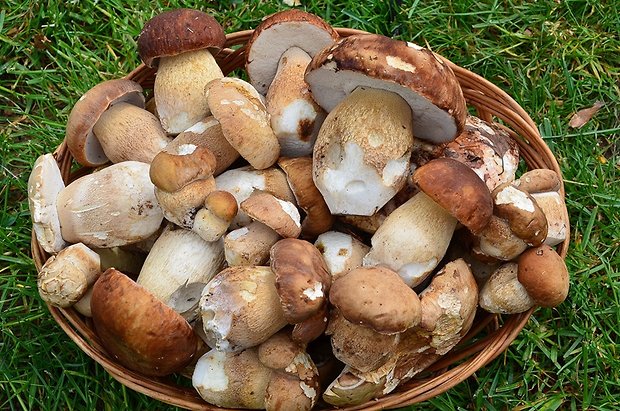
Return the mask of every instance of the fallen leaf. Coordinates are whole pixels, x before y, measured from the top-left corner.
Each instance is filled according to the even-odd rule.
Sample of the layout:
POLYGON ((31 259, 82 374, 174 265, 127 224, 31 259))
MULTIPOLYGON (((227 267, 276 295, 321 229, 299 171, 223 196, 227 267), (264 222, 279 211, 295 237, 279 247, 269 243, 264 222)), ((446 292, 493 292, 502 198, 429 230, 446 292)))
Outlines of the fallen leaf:
POLYGON ((599 162, 602 164, 607 164, 607 158, 602 155, 601 154, 598 158, 599 162))
POLYGON ((580 128, 586 124, 604 105, 604 102, 600 101, 596 101, 592 107, 580 110, 572 116, 569 122, 569 126, 572 128, 580 128))

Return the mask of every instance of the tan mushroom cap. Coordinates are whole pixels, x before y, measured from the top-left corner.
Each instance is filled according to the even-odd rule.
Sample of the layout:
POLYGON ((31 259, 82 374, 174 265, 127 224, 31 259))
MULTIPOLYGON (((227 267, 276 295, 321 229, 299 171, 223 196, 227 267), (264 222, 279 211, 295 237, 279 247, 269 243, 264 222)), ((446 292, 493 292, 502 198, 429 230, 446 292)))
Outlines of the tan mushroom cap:
POLYGON ((108 269, 99 279, 94 286, 91 304, 95 328, 103 344, 118 361, 128 368, 150 376, 163 376, 182 370, 194 357, 198 344, 198 340, 191 327, 182 317, 153 296, 143 287, 137 284, 122 273, 114 269, 108 269))
POLYGON ((270 256, 270 262, 271 268, 275 275, 276 285, 286 320, 291 324, 302 322, 317 313, 326 303, 331 284, 331 277, 324 260, 319 250, 307 241, 291 238, 287 238, 277 242, 271 249, 270 256))
POLYGON ((296 342, 304 345, 304 346, 320 337, 325 331, 328 324, 328 314, 329 316, 328 304, 324 304, 320 310, 310 317, 294 325, 291 335, 291 338, 296 342))
POLYGON ((222 237, 226 232, 232 221, 236 215, 238 210, 237 203, 233 195, 225 191, 217 190, 209 193, 206 197, 204 207, 197 212, 192 229, 207 241, 215 241, 222 237))
POLYGON ((555 171, 548 169, 534 169, 522 174, 519 179, 514 182, 514 185, 521 190, 530 194, 546 192, 552 191, 556 192, 560 191, 562 184, 561 179, 555 171))
POLYGON ((267 387, 265 397, 265 407, 266 411, 286 411, 291 410, 308 411, 312 409, 316 402, 319 392, 318 381, 313 384, 308 384, 297 377, 286 373, 277 372, 273 374, 267 387))
POLYGON ((495 206, 494 212, 497 216, 507 220, 513 233, 530 245, 534 246, 538 246, 543 243, 547 236, 548 228, 546 217, 532 196, 526 192, 508 183, 501 185, 494 190, 492 195, 495 206))
POLYGON ((59 194, 65 187, 64 182, 58 164, 52 154, 46 154, 39 157, 35 162, 28 181, 28 199, 30 212, 33 225, 33 230, 38 242, 45 251, 51 254, 57 253, 67 245, 61 234, 61 229, 59 217, 57 209, 57 198, 59 194))
POLYGON ((208 148, 191 144, 179 145, 174 149, 166 149, 158 153, 153 159, 150 166, 149 175, 154 185, 160 189, 165 191, 172 192, 179 190, 194 181, 211 177, 216 166, 216 158, 208 148))
POLYGON ((300 216, 299 212, 293 203, 280 199, 269 193, 260 191, 255 191, 244 201, 240 204, 240 209, 253 219, 261 222, 274 230, 281 236, 286 238, 290 237, 295 238, 299 236, 301 232, 300 216))
POLYGON ((224 136, 233 148, 256 169, 266 169, 275 163, 280 154, 280 147, 279 142, 270 125, 269 116, 259 94, 249 83, 237 78, 221 78, 209 82, 205 89, 207 102, 213 116, 220 122, 224 136))
POLYGON ((197 211, 203 207, 206 196, 216 188, 214 177, 209 177, 191 182, 179 190, 172 192, 165 191, 155 187, 154 192, 157 200, 163 211, 163 214, 166 219, 184 228, 192 229, 197 211))
POLYGON ((278 164, 282 170, 286 173, 287 179, 298 205, 306 214, 302 222, 302 237, 308 237, 312 238, 329 230, 333 224, 334 218, 329 209, 322 195, 314 183, 312 176, 312 157, 297 157, 295 158, 279 158, 278 164))
POLYGON ((60 307, 68 307, 80 300, 101 274, 100 258, 96 253, 80 242, 63 249, 55 256, 50 257, 43 266, 38 275, 37 286, 42 299, 52 305, 60 307))
POLYGON ((528 293, 537 304, 544 307, 555 307, 565 300, 568 294, 569 288, 569 274, 564 261, 560 255, 552 248, 544 244, 538 247, 526 250, 518 259, 518 279, 528 293))
POLYGON ((94 167, 105 164, 108 160, 101 145, 92 131, 93 127, 103 113, 112 105, 119 102, 126 102, 144 108, 144 97, 142 93, 143 89, 138 83, 125 79, 115 79, 99 83, 84 94, 73 107, 67 121, 65 140, 72 155, 79 164, 90 167, 94 167))
POLYGON ((163 12, 154 17, 145 24, 137 41, 140 58, 147 66, 152 67, 157 65, 159 57, 174 56, 185 52, 208 49, 216 53, 224 46, 226 40, 224 31, 220 24, 211 16, 199 10, 182 8, 163 12))
POLYGON ((399 275, 393 271, 383 267, 363 267, 351 271, 335 280, 331 288, 329 299, 332 304, 339 309, 343 316, 349 321, 355 324, 362 324, 384 334, 399 333, 419 323, 421 316, 420 301, 416 293, 406 285, 399 275))
POLYGON ((168 145, 171 140, 166 134, 159 121, 154 115, 142 108, 129 103, 119 102, 108 108, 94 125, 92 130, 109 160, 115 163, 132 160, 150 163, 156 155, 168 145))
POLYGON ((299 47, 312 57, 322 49, 336 41, 339 37, 336 31, 318 16, 296 9, 289 9, 272 15, 262 21, 256 28, 247 43, 246 68, 252 85, 262 94, 266 94, 268 89, 276 74, 279 60, 284 52, 292 47, 299 47))
POLYGON ((456 160, 445 158, 440 158, 431 161, 416 170, 413 176, 414 182, 430 197, 443 208, 455 217, 474 234, 479 233, 488 223, 493 213, 493 200, 487 186, 476 174, 472 169, 456 160))
POLYGON ((269 259, 270 248, 281 238, 273 229, 258 221, 253 221, 248 225, 229 232, 224 238, 224 249, 226 261, 229 266, 245 266, 264 265, 269 259))
POLYGON ((400 41, 379 35, 358 34, 347 37, 315 55, 306 72, 306 78, 315 100, 328 112, 332 111, 344 97, 359 87, 382 89, 397 93, 407 101, 413 112, 413 133, 415 137, 438 143, 451 141, 462 131, 467 113, 466 103, 458 81, 449 66, 429 50, 408 42, 400 41))

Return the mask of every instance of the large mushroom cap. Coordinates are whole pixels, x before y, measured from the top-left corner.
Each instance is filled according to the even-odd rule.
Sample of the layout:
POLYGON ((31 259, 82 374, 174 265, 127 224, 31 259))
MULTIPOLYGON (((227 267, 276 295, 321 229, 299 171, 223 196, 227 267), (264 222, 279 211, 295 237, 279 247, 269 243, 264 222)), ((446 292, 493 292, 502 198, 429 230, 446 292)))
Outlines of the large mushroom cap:
POLYGON ((459 84, 452 70, 431 51, 411 43, 395 40, 379 35, 365 35, 350 36, 323 50, 314 57, 306 72, 306 78, 314 98, 328 113, 347 95, 360 86, 387 90, 397 93, 407 101, 413 112, 413 132, 416 137, 436 143, 451 141, 462 131, 467 113, 466 104, 459 84))
POLYGON ((158 57, 174 56, 189 51, 208 49, 217 52, 223 47, 226 40, 224 31, 220 24, 211 16, 199 10, 181 8, 164 12, 154 17, 146 23, 137 41, 139 54, 143 62, 150 67, 156 66, 158 57))
POLYGON ((337 32, 318 16, 296 9, 291 9, 274 14, 263 21, 255 30, 247 45, 247 57, 246 68, 252 85, 262 94, 266 93, 276 73, 280 58, 285 51, 292 47, 297 47, 303 50, 312 57, 322 49, 331 44, 339 38, 337 32))
POLYGON ((473 233, 479 233, 489 222, 493 213, 493 201, 490 193, 486 185, 471 168, 456 160, 445 158, 438 158, 417 169, 413 177, 416 184, 431 198, 455 217, 473 233))
POLYGON ((92 131, 93 127, 103 113, 112 105, 119 102, 126 102, 144 108, 144 97, 142 93, 143 89, 138 83, 125 79, 115 79, 102 82, 92 88, 83 95, 74 106, 67 121, 65 139, 70 152, 78 163, 82 165, 92 167, 104 164, 108 161, 101 145, 92 131))
POLYGON ((561 256, 552 248, 544 244, 538 247, 526 250, 518 259, 518 272, 517 276, 519 281, 527 291, 527 292, 538 305, 545 307, 555 307, 565 300, 568 294, 569 288, 569 276, 567 268, 561 256))
POLYGON ((94 285, 91 304, 95 328, 104 345, 123 365, 146 375, 162 376, 182 370, 195 356, 198 340, 191 327, 182 317, 157 299, 143 287, 134 282, 121 272, 111 268, 106 271, 94 285))
POLYGON ((337 278, 332 285, 329 297, 331 303, 338 308, 344 317, 352 323, 366 325, 379 332, 387 334, 402 332, 417 324, 421 319, 420 301, 416 293, 410 288, 405 283, 397 273, 384 267, 365 267, 356 269, 337 278))

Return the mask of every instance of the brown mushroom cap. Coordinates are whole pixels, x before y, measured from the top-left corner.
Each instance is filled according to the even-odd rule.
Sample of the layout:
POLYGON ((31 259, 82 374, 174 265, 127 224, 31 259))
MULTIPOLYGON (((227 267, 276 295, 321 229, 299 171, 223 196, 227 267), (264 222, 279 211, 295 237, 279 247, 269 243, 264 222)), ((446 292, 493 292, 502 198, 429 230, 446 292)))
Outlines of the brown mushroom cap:
POLYGON ((564 261, 560 255, 552 248, 544 244, 538 247, 526 250, 518 259, 518 280, 524 287, 537 305, 545 307, 555 307, 565 300, 568 294, 569 288, 569 274, 564 261))
POLYGON ((277 288, 285 318, 290 324, 295 324, 307 319, 318 312, 326 302, 331 283, 331 277, 324 260, 319 250, 307 241, 292 238, 288 238, 279 241, 272 247, 270 252, 271 268, 275 275, 277 288))
POLYGON ((546 217, 532 196, 526 192, 508 183, 501 185, 494 190, 492 195, 495 206, 495 214, 498 216, 507 220, 513 233, 530 245, 537 246, 543 243, 547 236, 548 228, 546 217))
POLYGON ((416 137, 437 143, 451 141, 462 132, 467 113, 466 104, 459 83, 451 69, 431 51, 409 42, 394 40, 384 36, 363 34, 346 37, 330 47, 324 49, 314 57, 307 70, 305 78, 309 85, 314 98, 328 113, 346 96, 358 87, 376 88, 398 93, 411 106, 413 114, 413 133, 416 137))
POLYGON ((555 171, 548 169, 534 169, 522 174, 519 179, 514 182, 514 185, 521 190, 530 194, 553 191, 557 192, 561 189, 562 183, 561 179, 555 171))
POLYGON ((437 203, 455 217, 474 234, 479 233, 488 223, 493 213, 493 201, 486 185, 476 174, 472 169, 456 160, 445 158, 440 158, 431 161, 415 171, 413 178, 416 184, 430 197, 437 203))
POLYGON ((336 41, 339 37, 336 31, 318 16, 296 9, 291 9, 274 14, 263 20, 255 30, 247 43, 246 68, 252 85, 262 94, 266 94, 269 87, 275 76, 280 58, 285 51, 292 47, 299 47, 312 57, 322 49, 336 41))
POLYGON ((157 299, 144 288, 134 282, 121 272, 111 268, 106 271, 95 284, 91 301, 92 312, 95 328, 104 345, 121 364, 145 375, 162 376, 182 370, 194 357, 198 344, 198 340, 191 327, 182 317, 157 299))
POLYGON ((153 159, 149 171, 149 175, 151 180, 155 186, 164 191, 173 192, 179 190, 195 180, 204 179, 212 176, 216 165, 216 158, 208 148, 191 144, 177 146, 174 150, 166 150, 159 152, 153 159))
POLYGON ((295 238, 299 236, 301 231, 300 217, 299 212, 293 203, 280 199, 269 193, 260 191, 255 191, 245 200, 240 204, 240 209, 253 219, 261 222, 273 229, 283 237, 291 237, 295 238))
POLYGON ((220 24, 211 16, 199 10, 182 8, 164 12, 154 17, 145 24, 137 41, 140 58, 147 66, 152 67, 157 65, 159 57, 174 56, 189 51, 194 51, 208 48, 216 54, 224 45, 226 40, 224 31, 220 24))
POLYGON ((332 285, 329 297, 330 302, 339 309, 343 316, 352 323, 366 325, 381 333, 389 334, 401 332, 417 324, 421 319, 420 301, 416 293, 406 285, 399 275, 386 267, 370 267, 358 268, 338 277, 332 285))
POLYGON ((93 127, 103 112, 107 110, 109 106, 119 102, 126 102, 144 108, 144 97, 142 93, 143 89, 138 83, 125 79, 115 79, 99 83, 84 94, 74 106, 67 121, 65 140, 72 155, 79 164, 90 167, 94 167, 105 164, 108 160, 99 142, 93 133, 93 127))

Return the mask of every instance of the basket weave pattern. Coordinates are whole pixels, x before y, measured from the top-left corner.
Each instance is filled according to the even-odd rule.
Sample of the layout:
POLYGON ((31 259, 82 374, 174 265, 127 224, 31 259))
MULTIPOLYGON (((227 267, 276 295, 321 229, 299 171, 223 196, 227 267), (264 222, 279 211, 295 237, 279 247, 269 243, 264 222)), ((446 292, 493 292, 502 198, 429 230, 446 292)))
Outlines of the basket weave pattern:
MULTIPOLYGON (((529 319, 533 309, 521 314, 500 317, 479 310, 474 325, 458 346, 426 370, 424 378, 416 378, 400 386, 391 394, 362 405, 346 408, 346 410, 375 410, 403 406, 427 400, 444 392, 463 381, 502 353, 513 341, 529 319)), ((469 106, 476 109, 478 117, 489 122, 500 119, 503 127, 519 145, 521 155, 529 169, 544 168, 553 170, 561 176, 559 165, 540 135, 535 124, 524 110, 507 94, 485 79, 446 60, 456 75, 469 106)), ((180 387, 166 379, 143 376, 120 365, 103 348, 90 319, 83 317, 71 308, 67 309, 48 306, 54 319, 79 348, 101 365, 116 379, 127 387, 164 402, 188 409, 217 410, 223 409, 208 404, 191 388, 180 387)), ((216 58, 225 75, 245 64, 245 44, 253 32, 249 30, 228 34, 226 48, 216 58), (233 50, 233 46, 241 46, 233 50)), ((64 179, 68 182, 91 171, 85 168, 71 174, 72 157, 64 141, 54 153, 64 179)), ((139 83, 146 89, 152 89, 155 71, 142 65, 125 77, 139 83)), ((49 257, 38 243, 33 231, 32 240, 32 256, 38 271, 49 257)), ((568 249, 569 235, 557 248, 558 253, 564 258, 568 249)), ((336 29, 342 37, 365 32, 352 29, 336 29)), ((564 197, 563 187, 560 192, 564 197)))

